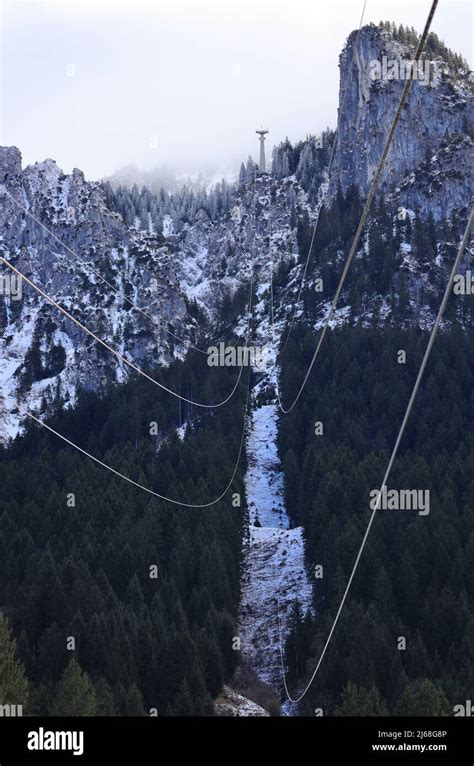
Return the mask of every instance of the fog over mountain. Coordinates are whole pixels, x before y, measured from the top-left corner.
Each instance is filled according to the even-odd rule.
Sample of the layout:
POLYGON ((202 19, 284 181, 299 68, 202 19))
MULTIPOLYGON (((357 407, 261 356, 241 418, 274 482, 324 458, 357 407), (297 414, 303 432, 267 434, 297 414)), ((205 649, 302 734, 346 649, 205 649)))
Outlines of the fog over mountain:
MULTIPOLYGON (((212 171, 238 170, 241 160, 257 154, 256 128, 269 128, 268 151, 287 136, 294 142, 335 125, 337 119, 338 57, 347 35, 359 25, 363 3, 352 0, 335 0, 330 3, 307 0, 243 0, 221 3, 211 0, 140 0, 135 4, 110 0, 70 0, 66 2, 10 2, 1 4, 1 100, 0 145, 21 145, 25 164, 50 156, 69 174, 76 165, 93 181, 133 163, 143 170, 169 164, 178 173, 198 174, 209 165, 212 171)), ((471 4, 462 0, 444 0, 439 5, 432 28, 453 49, 470 59, 472 52, 470 31, 472 24, 471 4)), ((376 23, 386 18, 421 30, 428 10, 426 0, 367 2, 364 21, 376 23)))

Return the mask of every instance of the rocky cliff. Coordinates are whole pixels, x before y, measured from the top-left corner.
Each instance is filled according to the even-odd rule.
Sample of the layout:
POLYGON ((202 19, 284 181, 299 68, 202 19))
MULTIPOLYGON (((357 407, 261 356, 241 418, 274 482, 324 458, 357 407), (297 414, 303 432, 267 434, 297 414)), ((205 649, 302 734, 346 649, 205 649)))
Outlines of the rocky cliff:
MULTIPOLYGON (((470 76, 460 58, 450 56, 442 43, 430 37, 430 44, 416 69, 416 75, 387 159, 380 188, 385 194, 396 193, 402 206, 416 208, 426 213, 431 209, 436 219, 470 203, 469 179, 472 168, 472 149, 473 103, 470 76)), ((340 87, 338 122, 338 143, 331 176, 331 190, 334 194, 339 182, 345 192, 354 183, 364 194, 368 189, 379 161, 409 73, 416 49, 412 33, 399 35, 382 27, 371 25, 350 35, 340 57, 340 87)))

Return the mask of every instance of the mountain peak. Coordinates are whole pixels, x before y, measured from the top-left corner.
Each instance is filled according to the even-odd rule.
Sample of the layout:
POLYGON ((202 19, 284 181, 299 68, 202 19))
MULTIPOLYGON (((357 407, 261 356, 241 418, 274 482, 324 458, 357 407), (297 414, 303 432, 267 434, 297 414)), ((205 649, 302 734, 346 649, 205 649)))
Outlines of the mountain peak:
POLYGON ((22 159, 21 154, 18 148, 14 146, 8 147, 0 147, 0 183, 4 183, 11 176, 20 174, 22 169, 22 159))
MULTIPOLYGON (((448 49, 436 35, 430 35, 421 58, 411 72, 418 35, 415 30, 385 22, 379 26, 368 25, 350 34, 340 58, 340 84, 338 126, 338 139, 330 181, 331 194, 335 193, 339 183, 345 193, 354 184, 366 195, 378 165, 407 80, 413 76, 413 83, 382 174, 380 192, 386 196, 398 186, 404 188, 404 181, 428 158, 435 157, 446 140, 452 140, 460 150, 465 144, 453 140, 465 136, 473 114, 471 88, 463 74, 463 59, 448 49)), ((451 214, 453 207, 459 207, 459 199, 433 187, 430 202, 438 217, 451 214)), ((462 173, 465 153, 451 162, 452 170, 462 173)), ((418 207, 423 201, 420 196, 412 196, 418 207)))

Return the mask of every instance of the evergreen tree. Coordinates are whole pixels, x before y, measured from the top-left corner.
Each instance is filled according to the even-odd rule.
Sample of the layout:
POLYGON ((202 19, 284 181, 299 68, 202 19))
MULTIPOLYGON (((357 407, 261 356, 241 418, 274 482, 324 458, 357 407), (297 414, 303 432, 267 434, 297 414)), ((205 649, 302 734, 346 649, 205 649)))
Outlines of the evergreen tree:
POLYGON ((0 611, 0 705, 21 705, 24 713, 27 709, 29 693, 29 685, 24 673, 24 669, 20 661, 15 657, 16 651, 16 644, 9 631, 7 622, 2 613, 0 611))
POLYGON ((395 710, 396 715, 412 717, 415 716, 442 716, 452 714, 452 709, 442 691, 432 681, 426 680, 412 682, 406 686, 400 698, 397 703, 395 710))
POLYGON ((56 693, 52 702, 51 714, 55 716, 92 716, 96 714, 97 710, 97 702, 94 688, 89 678, 86 673, 82 671, 76 659, 72 658, 60 679, 56 689, 56 693))

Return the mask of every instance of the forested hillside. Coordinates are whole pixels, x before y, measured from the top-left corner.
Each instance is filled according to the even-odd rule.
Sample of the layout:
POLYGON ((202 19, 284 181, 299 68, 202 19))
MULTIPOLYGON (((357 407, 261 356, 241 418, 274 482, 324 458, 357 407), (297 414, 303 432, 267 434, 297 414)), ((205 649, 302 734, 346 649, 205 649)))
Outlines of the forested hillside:
MULTIPOLYGON (((465 217, 455 216, 435 222, 432 215, 426 219, 418 212, 394 207, 380 199, 369 215, 364 237, 365 241, 364 250, 353 260, 338 307, 338 318, 354 322, 363 321, 365 325, 420 326, 431 326, 438 307, 465 223, 465 217)), ((304 215, 298 225, 298 244, 302 264, 310 251, 308 272, 312 275, 306 282, 302 294, 304 310, 302 319, 308 323, 326 316, 329 302, 333 297, 362 212, 364 202, 356 186, 350 187, 344 196, 340 186, 330 205, 321 209, 315 237, 311 249, 312 227, 304 215), (323 280, 319 287, 317 279, 323 280)), ((456 320, 466 327, 473 326, 472 301, 470 295, 459 295, 447 305, 445 317, 450 321, 456 320)), ((467 252, 463 261, 463 270, 469 268, 470 256, 467 252)))
MULTIPOLYGON (((177 507, 156 499, 103 469, 45 430, 34 425, 8 449, 2 449, 0 473, 0 606, 11 627, 29 686, 29 698, 21 681, 3 690, 10 704, 23 704, 25 714, 103 714, 143 715, 154 709, 161 715, 211 714, 211 700, 235 668, 239 654, 232 647, 240 590, 240 565, 245 503, 241 478, 245 462, 244 454, 231 489, 222 502, 204 509, 177 507), (232 492, 241 492, 242 506, 232 506, 232 492)), ((63 435, 139 483, 181 502, 207 503, 221 494, 231 479, 241 443, 247 384, 244 374, 236 396, 226 407, 201 417, 195 416, 182 444, 175 430, 189 413, 176 400, 145 381, 133 381, 102 396, 83 392, 74 411, 59 410, 48 423, 63 435)), ((190 359, 185 365, 177 361, 167 370, 155 371, 159 380, 175 390, 193 390, 196 399, 216 401, 228 395, 234 384, 237 370, 214 370, 190 359)), ((8 655, 1 654, 0 679, 9 678, 8 655)))
MULTIPOLYGON (((388 487, 430 489, 430 514, 422 516, 412 510, 378 510, 342 615, 323 663, 305 701, 304 713, 321 707, 326 715, 452 715, 453 707, 468 698, 474 687, 474 607, 472 587, 474 576, 474 534, 472 530, 474 478, 474 339, 455 326, 438 337, 388 487), (399 637, 406 638, 406 649, 399 649, 399 637)), ((313 376, 294 411, 280 423, 280 450, 284 460, 286 504, 294 523, 305 527, 307 561, 313 573, 317 564, 324 568, 314 580, 316 618, 304 620, 300 609, 294 610, 293 629, 286 647, 291 687, 301 688, 318 661, 364 535, 371 511, 369 493, 380 486, 429 336, 420 330, 363 328, 359 326, 337 329, 328 336, 313 376), (323 435, 315 435, 315 422, 323 423, 323 435), (398 363, 400 349, 406 351, 406 364, 398 363)), ((315 340, 311 333, 293 338, 282 360, 283 401, 290 400, 310 361, 315 340)))

